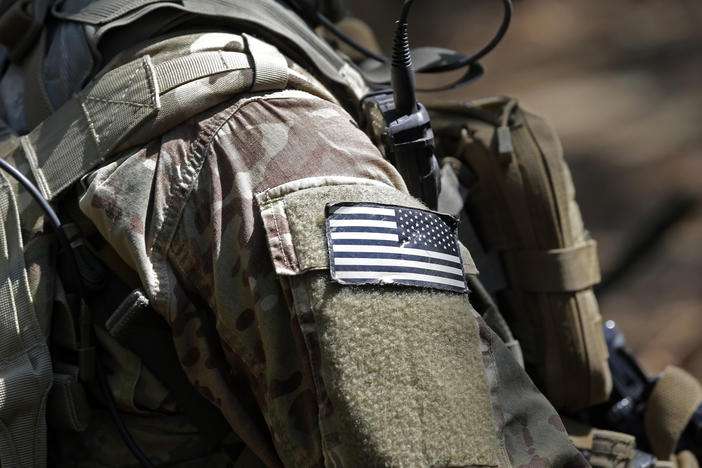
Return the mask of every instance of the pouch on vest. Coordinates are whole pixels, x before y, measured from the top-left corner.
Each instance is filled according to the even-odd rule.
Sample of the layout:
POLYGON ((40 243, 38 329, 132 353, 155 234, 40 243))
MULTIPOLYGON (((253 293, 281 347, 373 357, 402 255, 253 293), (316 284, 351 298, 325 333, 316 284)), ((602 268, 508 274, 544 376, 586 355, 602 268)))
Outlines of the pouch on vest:
POLYGON ((558 138, 552 128, 542 119, 519 108, 516 101, 508 98, 492 98, 466 104, 440 104, 428 106, 437 140, 437 154, 444 155, 443 164, 450 164, 460 182, 459 199, 466 222, 462 222, 461 239, 471 251, 488 290, 494 294, 515 336, 521 343, 528 372, 556 408, 574 410, 605 401, 611 391, 611 378, 607 361, 608 354, 601 329, 601 318, 592 287, 601 280, 595 243, 584 228, 579 209, 574 200, 574 188, 558 138))

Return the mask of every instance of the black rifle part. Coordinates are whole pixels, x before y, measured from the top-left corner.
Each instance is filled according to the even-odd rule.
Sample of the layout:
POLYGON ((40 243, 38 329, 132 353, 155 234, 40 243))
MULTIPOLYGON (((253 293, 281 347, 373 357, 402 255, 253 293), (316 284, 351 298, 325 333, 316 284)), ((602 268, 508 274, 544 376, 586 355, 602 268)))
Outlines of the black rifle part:
MULTIPOLYGON (((595 427, 627 433, 635 436, 637 448, 643 451, 650 451, 651 447, 645 432, 644 420, 648 399, 659 377, 650 377, 645 374, 615 323, 610 320, 605 323, 603 330, 609 353, 609 364, 613 382, 613 389, 608 402, 582 411, 575 417, 595 427)), ((690 419, 680 438, 676 451, 689 450, 698 458, 702 458, 702 405, 700 405, 690 419)), ((642 455, 639 460, 645 460, 642 455)))

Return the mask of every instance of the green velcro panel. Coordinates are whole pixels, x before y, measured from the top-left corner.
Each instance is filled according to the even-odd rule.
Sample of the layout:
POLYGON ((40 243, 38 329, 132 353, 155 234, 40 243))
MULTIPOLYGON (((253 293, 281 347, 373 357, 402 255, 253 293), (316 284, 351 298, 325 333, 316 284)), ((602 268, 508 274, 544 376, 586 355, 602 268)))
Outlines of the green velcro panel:
POLYGON ((542 251, 538 250, 520 250, 503 252, 503 257, 510 276, 522 290, 537 292, 571 292, 583 290, 591 287, 599 282, 601 278, 596 245, 594 239, 576 246, 542 251))
POLYGON ((320 362, 313 370, 318 387, 324 389, 318 396, 321 408, 334 408, 330 411, 320 411, 320 429, 325 445, 325 459, 338 460, 349 466, 400 466, 427 467, 431 466, 478 467, 499 466, 500 434, 493 413, 476 320, 471 314, 467 295, 423 288, 407 288, 378 286, 352 287, 331 282, 327 271, 318 271, 290 278, 296 310, 301 323, 311 314, 315 325, 303 327, 303 333, 308 344, 312 362, 320 362))
MULTIPOLYGON (((311 270, 328 269, 329 265, 325 227, 325 206, 330 203, 347 202, 362 202, 391 204, 415 208, 426 209, 420 202, 408 194, 382 183, 369 180, 344 177, 328 178, 319 177, 305 179, 285 184, 257 194, 257 198, 266 230, 268 243, 276 272, 280 275, 295 275, 311 270)), ((476 272, 475 265, 465 249, 461 249, 465 272, 476 272)))

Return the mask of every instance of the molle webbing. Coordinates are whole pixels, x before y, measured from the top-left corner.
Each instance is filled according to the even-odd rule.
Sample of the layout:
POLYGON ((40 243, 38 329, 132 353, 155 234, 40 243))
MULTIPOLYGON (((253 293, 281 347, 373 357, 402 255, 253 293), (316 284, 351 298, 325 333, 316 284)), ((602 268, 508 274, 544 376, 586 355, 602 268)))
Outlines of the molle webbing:
POLYGON ((525 363, 535 381, 557 408, 575 410, 607 400, 611 387, 606 348, 601 330, 601 319, 592 286, 601 280, 595 243, 584 229, 578 208, 574 200, 574 190, 559 141, 553 130, 543 119, 521 110, 514 99, 492 98, 469 104, 441 104, 428 107, 432 115, 432 126, 444 156, 454 156, 454 164, 466 166, 457 175, 468 190, 464 209, 476 231, 479 245, 475 246, 461 234, 469 249, 498 255, 482 256, 490 265, 477 265, 481 271, 496 269, 503 272, 507 283, 495 286, 490 292, 496 293, 502 312, 524 351, 525 363))
POLYGON ((49 350, 37 320, 29 289, 17 206, 12 188, 4 175, 0 172, 0 466, 25 468, 45 466, 46 460, 46 423, 45 412, 47 395, 52 381, 52 371, 49 350))
POLYGON ((282 89, 287 85, 287 61, 276 49, 247 35, 248 52, 214 51, 195 52, 158 63, 146 55, 107 72, 97 78, 77 96, 20 139, 21 147, 16 151, 22 151, 30 166, 38 186, 46 200, 51 200, 89 171, 101 163, 117 150, 148 141, 181 122, 238 94, 254 89, 258 91, 282 89), (198 81, 217 74, 218 80, 205 86, 196 86, 198 81))
MULTIPOLYGON (((211 29, 217 27, 222 31, 248 32, 277 47, 288 57, 311 72, 327 86, 340 101, 355 105, 368 90, 359 70, 347 62, 322 39, 315 34, 304 21, 278 0, 186 0, 172 1, 132 0, 121 2, 102 0, 87 2, 83 0, 64 0, 53 5, 51 15, 57 19, 85 25, 85 39, 92 51, 120 51, 135 44, 134 32, 142 37, 135 42, 149 39, 148 34, 143 34, 143 30, 152 31, 154 35, 171 33, 176 26, 186 31, 189 22, 196 21, 194 28, 201 29, 203 24, 209 24, 211 29), (149 16, 143 27, 139 27, 140 20, 149 16)), ((356 111, 350 107, 348 111, 356 111)))
POLYGON ((636 442, 634 436, 628 434, 594 428, 576 421, 564 418, 563 421, 569 436, 571 440, 577 448, 585 453, 589 463, 595 468, 631 468, 635 453, 636 442))

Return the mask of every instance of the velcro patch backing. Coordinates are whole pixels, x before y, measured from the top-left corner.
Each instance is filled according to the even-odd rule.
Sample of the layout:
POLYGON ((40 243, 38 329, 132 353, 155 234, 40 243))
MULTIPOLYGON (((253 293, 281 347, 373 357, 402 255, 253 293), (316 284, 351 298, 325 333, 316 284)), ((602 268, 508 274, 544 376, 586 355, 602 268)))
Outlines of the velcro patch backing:
POLYGON ((457 234, 458 223, 455 217, 426 210, 401 206, 369 203, 345 203, 327 204, 325 214, 331 276, 334 281, 343 284, 396 284, 439 289, 462 293, 467 291, 457 234))

